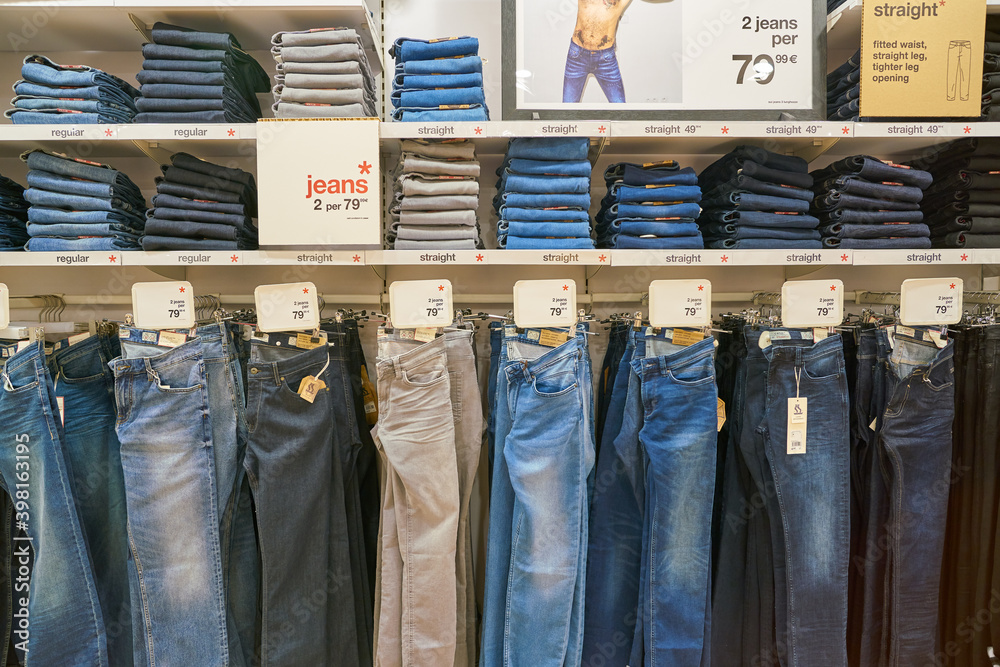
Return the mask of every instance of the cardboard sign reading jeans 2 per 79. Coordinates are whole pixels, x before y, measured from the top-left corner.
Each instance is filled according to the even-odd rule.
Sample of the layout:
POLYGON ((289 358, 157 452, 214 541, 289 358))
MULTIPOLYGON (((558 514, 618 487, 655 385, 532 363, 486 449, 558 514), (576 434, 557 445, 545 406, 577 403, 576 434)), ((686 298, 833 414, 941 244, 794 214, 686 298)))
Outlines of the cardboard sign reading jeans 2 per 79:
POLYGON ((381 246, 379 134, 378 119, 363 120, 313 119, 273 121, 258 123, 257 153, 259 202, 259 237, 261 247, 323 247, 344 246, 375 249, 381 246))
POLYGON ((861 58, 860 116, 885 117, 972 117, 980 115, 983 71, 986 0, 922 0, 869 0, 863 4, 861 58))

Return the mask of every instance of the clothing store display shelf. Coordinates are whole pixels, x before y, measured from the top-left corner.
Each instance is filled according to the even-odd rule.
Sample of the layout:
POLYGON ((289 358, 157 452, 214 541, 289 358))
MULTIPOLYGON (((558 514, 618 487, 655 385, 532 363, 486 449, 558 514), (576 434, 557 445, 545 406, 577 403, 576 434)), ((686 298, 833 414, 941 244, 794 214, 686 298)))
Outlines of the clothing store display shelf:
POLYGON ((147 36, 140 33, 135 22, 147 29, 158 20, 199 30, 232 32, 246 51, 269 51, 272 34, 280 30, 302 30, 320 27, 352 27, 360 34, 373 67, 379 70, 382 60, 380 22, 365 0, 294 0, 287 3, 259 0, 64 0, 53 1, 0 0, 0 24, 5 28, 0 50, 19 54, 76 51, 138 51, 147 36))
POLYGON ((0 267, 130 267, 315 266, 346 267, 377 266, 410 266, 429 267, 501 265, 543 267, 547 266, 644 267, 696 269, 700 267, 796 266, 838 267, 853 266, 973 266, 1000 264, 1000 249, 865 250, 826 249, 822 250, 607 250, 437 250, 417 251, 328 249, 211 251, 196 250, 161 252, 124 251, 66 252, 0 252, 0 267))

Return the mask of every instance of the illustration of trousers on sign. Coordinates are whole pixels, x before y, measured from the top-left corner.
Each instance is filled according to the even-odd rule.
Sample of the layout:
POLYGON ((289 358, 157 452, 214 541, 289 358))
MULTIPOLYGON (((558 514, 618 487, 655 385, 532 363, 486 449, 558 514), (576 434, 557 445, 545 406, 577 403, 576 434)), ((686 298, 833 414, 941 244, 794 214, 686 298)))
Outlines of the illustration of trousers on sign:
POLYGON ((969 97, 972 47, 970 40, 952 40, 949 45, 948 54, 947 83, 947 101, 955 101, 957 92, 962 101, 967 101, 969 97))

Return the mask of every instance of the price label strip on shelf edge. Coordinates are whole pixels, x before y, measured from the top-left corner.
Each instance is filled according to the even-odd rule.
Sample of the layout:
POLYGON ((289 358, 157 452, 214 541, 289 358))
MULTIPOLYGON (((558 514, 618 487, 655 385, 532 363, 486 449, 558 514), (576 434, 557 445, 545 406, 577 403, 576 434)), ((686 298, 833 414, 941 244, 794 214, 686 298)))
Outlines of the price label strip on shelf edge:
POLYGON ((315 285, 309 282, 263 285, 256 287, 254 294, 259 329, 264 332, 274 332, 317 329, 319 325, 318 295, 315 285))
POLYGON ((964 283, 961 278, 945 278, 915 279, 906 280, 902 283, 900 301, 900 322, 907 326, 942 326, 960 323, 962 316, 964 283))
POLYGON ((649 289, 649 317, 651 326, 659 328, 690 327, 706 327, 711 325, 711 302, 712 286, 709 280, 658 280, 651 283, 649 289))
POLYGON ((521 328, 564 327, 571 327, 577 323, 577 293, 575 280, 524 280, 514 283, 514 318, 516 326, 521 328))
POLYGON ((137 328, 158 330, 167 329, 191 329, 195 324, 194 291, 190 281, 172 281, 168 282, 145 282, 132 284, 132 303, 134 320, 137 328))
POLYGON ((401 328, 436 328, 448 326, 453 322, 454 315, 453 290, 451 282, 447 280, 422 280, 420 281, 398 281, 391 283, 389 288, 390 306, 390 319, 393 326, 401 328))
POLYGON ((829 327, 841 325, 844 317, 844 297, 843 282, 839 280, 814 280, 812 281, 788 281, 783 284, 781 295, 781 311, 782 325, 789 328, 829 327))

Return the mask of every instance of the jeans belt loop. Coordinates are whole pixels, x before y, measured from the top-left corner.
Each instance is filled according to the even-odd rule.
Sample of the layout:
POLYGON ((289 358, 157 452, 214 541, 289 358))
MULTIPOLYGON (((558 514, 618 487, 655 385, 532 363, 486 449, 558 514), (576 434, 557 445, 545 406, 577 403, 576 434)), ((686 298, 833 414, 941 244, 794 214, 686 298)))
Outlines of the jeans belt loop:
POLYGON ((159 384, 159 378, 152 366, 151 361, 149 357, 144 357, 143 359, 147 380, 151 381, 156 380, 159 384))
POLYGON ((803 357, 803 347, 795 347, 795 367, 800 368, 804 366, 803 357))
POLYGON ((272 374, 273 380, 276 386, 281 386, 281 375, 277 363, 273 362, 269 364, 272 374))
POLYGON ((403 379, 403 370, 400 365, 398 357, 393 357, 391 360, 392 368, 396 379, 403 379))
POLYGON ((657 361, 661 375, 664 376, 668 375, 670 371, 670 368, 665 356, 657 356, 657 361))
POLYGON ((532 373, 530 372, 528 363, 525 361, 521 361, 521 371, 524 378, 527 383, 532 384, 534 379, 532 373))

